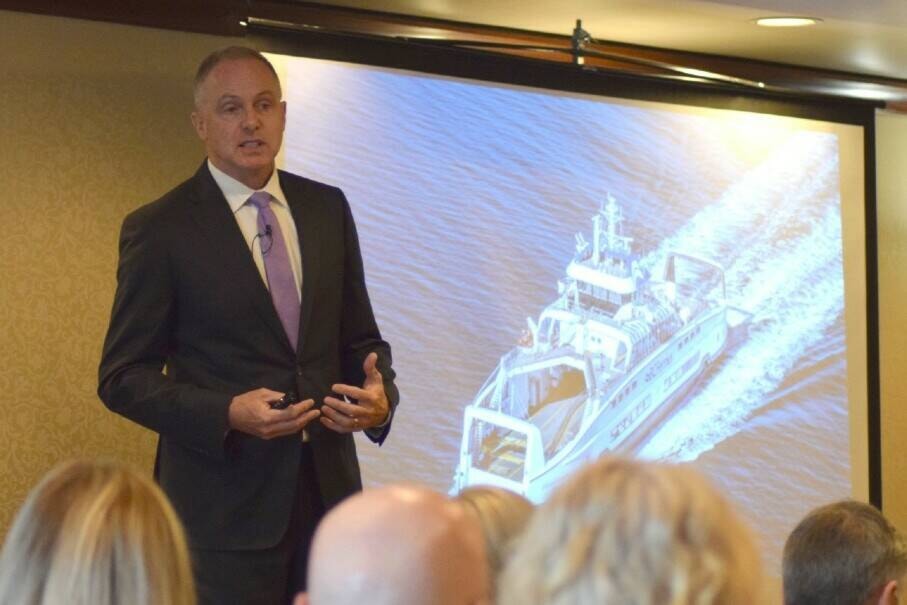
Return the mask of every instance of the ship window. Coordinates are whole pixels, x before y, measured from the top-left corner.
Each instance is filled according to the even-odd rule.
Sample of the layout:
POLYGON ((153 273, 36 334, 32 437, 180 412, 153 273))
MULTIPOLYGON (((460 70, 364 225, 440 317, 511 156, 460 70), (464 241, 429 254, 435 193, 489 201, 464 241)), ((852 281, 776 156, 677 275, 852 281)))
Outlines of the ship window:
POLYGON ((475 462, 475 467, 497 475, 518 481, 523 477, 527 443, 527 437, 525 433, 510 430, 493 424, 480 421, 476 421, 473 427, 473 433, 471 441, 471 453, 475 462))

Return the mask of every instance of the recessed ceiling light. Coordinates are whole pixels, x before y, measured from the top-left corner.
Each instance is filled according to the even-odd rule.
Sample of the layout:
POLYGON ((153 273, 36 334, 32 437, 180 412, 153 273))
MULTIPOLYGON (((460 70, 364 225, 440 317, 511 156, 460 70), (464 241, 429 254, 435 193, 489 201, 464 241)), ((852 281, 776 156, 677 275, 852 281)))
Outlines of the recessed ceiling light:
POLYGON ((757 25, 767 27, 801 27, 815 25, 823 21, 817 18, 805 17, 777 16, 775 17, 769 17, 759 18, 754 20, 757 25))

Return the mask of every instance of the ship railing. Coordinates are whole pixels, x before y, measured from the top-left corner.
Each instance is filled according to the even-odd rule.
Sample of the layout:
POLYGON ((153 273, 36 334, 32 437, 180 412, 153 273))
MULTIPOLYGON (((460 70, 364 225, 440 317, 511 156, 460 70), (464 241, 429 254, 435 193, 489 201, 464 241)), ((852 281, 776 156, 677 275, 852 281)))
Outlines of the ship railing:
POLYGON ((547 365, 557 365, 553 362, 562 362, 566 360, 568 364, 578 367, 578 357, 574 349, 569 346, 561 346, 541 354, 532 354, 517 350, 510 351, 501 358, 497 367, 475 397, 473 405, 487 409, 493 409, 517 418, 526 418, 528 414, 529 402, 523 399, 516 399, 510 395, 507 382, 515 373, 524 373, 537 370, 547 365))
POLYGON ((492 373, 480 389, 473 401, 473 405, 480 407, 491 407, 500 401, 500 397, 495 398, 495 390, 497 386, 497 378, 501 369, 499 368, 494 372, 492 373))
POLYGON ((495 410, 470 406, 464 409, 464 423, 463 440, 461 444, 457 483, 460 488, 470 485, 481 484, 489 484, 501 486, 522 493, 526 493, 530 477, 543 467, 545 461, 541 433, 538 427, 530 422, 516 418, 495 410), (506 433, 516 433, 512 436, 521 441, 525 438, 525 449, 521 458, 515 461, 521 466, 522 471, 508 477, 493 472, 490 465, 485 468, 477 467, 476 462, 484 456, 493 455, 493 452, 482 452, 483 444, 493 430, 502 430, 506 433))
POLYGON ((520 352, 516 350, 512 350, 501 357, 494 371, 490 373, 474 398, 473 403, 474 406, 500 410, 502 405, 502 400, 504 396, 506 378, 508 374, 508 370, 515 356, 520 352))
POLYGON ((529 365, 535 365, 566 357, 579 357, 572 346, 568 345, 562 345, 551 349, 543 353, 525 353, 518 351, 510 351, 516 355, 510 355, 506 356, 506 360, 502 367, 506 374, 511 374, 514 368, 520 368, 529 365))
POLYGON ((616 328, 620 329, 620 324, 610 315, 604 310, 594 305, 585 305, 577 302, 571 297, 564 297, 552 306, 558 308, 574 313, 580 312, 589 317, 601 323, 610 325, 616 328))
POLYGON ((505 414, 521 418, 526 416, 528 412, 528 402, 515 402, 513 397, 509 396, 507 381, 511 374, 514 362, 520 354, 520 350, 511 350, 501 358, 497 371, 497 378, 494 392, 492 396, 493 408, 505 414), (517 404, 521 405, 517 410, 517 404))
POLYGON ((619 263, 615 263, 609 258, 605 261, 593 258, 591 252, 581 257, 574 257, 574 262, 587 267, 601 273, 604 273, 613 277, 625 279, 633 276, 632 268, 630 266, 631 256, 626 257, 630 260, 619 263))

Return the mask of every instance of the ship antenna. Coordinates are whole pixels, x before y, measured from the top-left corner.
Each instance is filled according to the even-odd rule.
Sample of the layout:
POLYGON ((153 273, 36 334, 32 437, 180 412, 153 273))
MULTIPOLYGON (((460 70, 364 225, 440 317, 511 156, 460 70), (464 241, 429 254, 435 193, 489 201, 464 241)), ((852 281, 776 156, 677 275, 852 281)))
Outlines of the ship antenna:
POLYGON ((616 250, 620 236, 620 230, 622 219, 620 208, 617 204, 613 195, 609 192, 607 195, 607 205, 603 204, 602 213, 606 221, 607 237, 607 245, 610 250, 616 250))
POLYGON ((609 192, 607 195, 607 202, 602 202, 602 207, 596 221, 596 232, 601 228, 600 219, 605 220, 605 233, 603 233, 605 240, 603 247, 612 254, 626 255, 630 254, 632 238, 623 235, 623 216, 621 207, 617 202, 614 196, 609 192))

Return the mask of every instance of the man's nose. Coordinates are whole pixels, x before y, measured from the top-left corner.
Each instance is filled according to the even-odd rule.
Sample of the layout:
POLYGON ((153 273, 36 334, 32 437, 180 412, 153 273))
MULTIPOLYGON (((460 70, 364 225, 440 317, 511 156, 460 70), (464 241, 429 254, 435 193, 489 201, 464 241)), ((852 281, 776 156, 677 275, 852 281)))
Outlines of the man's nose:
POLYGON ((255 130, 260 127, 261 123, 260 119, 256 111, 252 110, 248 110, 243 113, 242 127, 247 130, 255 130))

